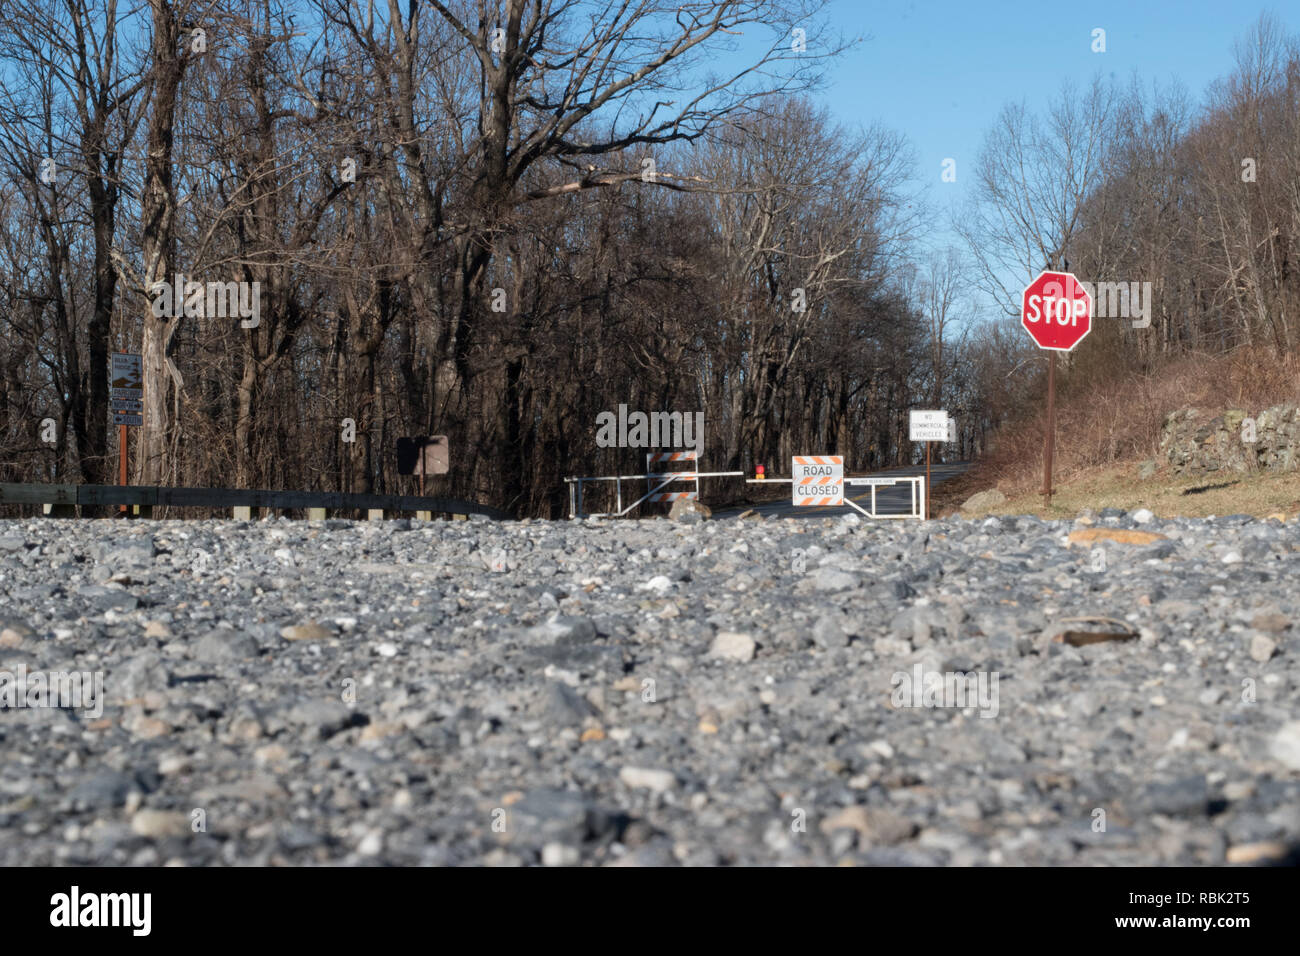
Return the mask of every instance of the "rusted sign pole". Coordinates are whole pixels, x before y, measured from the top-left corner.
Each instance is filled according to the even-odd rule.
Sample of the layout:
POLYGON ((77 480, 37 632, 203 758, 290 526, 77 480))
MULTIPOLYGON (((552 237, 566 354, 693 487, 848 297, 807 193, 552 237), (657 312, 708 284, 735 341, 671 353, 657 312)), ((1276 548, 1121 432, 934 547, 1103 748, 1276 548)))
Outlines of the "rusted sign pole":
POLYGON ((927 521, 931 516, 930 504, 931 476, 931 442, 925 441, 926 455, 925 504, 925 514, 927 521))
MULTIPOLYGON (((127 448, 128 436, 128 427, 124 425, 119 425, 119 476, 118 485, 127 486, 128 456, 127 448)), ((119 513, 126 514, 129 505, 123 504, 119 506, 119 513)))
POLYGON ((1040 494, 1045 495, 1045 508, 1050 508, 1052 492, 1052 481, 1055 426, 1055 375, 1057 363, 1057 353, 1053 350, 1049 355, 1048 393, 1047 398, 1047 419, 1044 449, 1044 473, 1043 486, 1040 494))

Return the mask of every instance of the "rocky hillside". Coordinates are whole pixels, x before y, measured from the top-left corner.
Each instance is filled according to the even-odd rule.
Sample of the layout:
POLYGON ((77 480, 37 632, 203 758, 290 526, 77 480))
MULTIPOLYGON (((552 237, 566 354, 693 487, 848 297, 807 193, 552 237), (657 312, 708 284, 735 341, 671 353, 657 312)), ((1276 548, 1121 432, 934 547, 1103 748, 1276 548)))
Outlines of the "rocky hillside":
POLYGON ((1282 472, 1295 471, 1300 465, 1300 409, 1294 404, 1283 404, 1260 410, 1256 413, 1242 409, 1230 409, 1217 416, 1192 407, 1180 409, 1167 417, 1162 428, 1160 444, 1161 455, 1174 475, 1187 474, 1196 475, 1223 471, 1244 473, 1260 470, 1282 472))

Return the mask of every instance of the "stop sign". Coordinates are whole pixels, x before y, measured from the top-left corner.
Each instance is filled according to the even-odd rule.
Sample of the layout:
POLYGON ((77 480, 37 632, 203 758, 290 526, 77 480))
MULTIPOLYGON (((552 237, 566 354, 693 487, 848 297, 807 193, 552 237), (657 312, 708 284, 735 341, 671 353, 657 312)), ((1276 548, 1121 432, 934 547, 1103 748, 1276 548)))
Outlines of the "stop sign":
POLYGON ((1040 348, 1069 352, 1090 332, 1092 300, 1089 294, 1071 273, 1044 271, 1023 291, 1022 324, 1040 348))

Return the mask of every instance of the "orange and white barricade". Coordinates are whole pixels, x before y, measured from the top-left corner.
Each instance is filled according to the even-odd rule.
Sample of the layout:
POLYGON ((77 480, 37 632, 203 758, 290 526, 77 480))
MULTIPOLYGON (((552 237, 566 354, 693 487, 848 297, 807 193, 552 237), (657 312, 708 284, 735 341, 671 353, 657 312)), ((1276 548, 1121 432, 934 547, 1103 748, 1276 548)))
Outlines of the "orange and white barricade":
POLYGON ((669 451, 647 453, 646 477, 649 493, 646 502, 672 502, 678 500, 698 500, 698 472, 693 471, 680 472, 674 471, 655 473, 655 466, 665 463, 680 462, 698 462, 698 451, 669 451), (659 490, 670 486, 677 490, 669 491, 659 490), (691 483, 690 489, 686 488, 680 483, 691 483))

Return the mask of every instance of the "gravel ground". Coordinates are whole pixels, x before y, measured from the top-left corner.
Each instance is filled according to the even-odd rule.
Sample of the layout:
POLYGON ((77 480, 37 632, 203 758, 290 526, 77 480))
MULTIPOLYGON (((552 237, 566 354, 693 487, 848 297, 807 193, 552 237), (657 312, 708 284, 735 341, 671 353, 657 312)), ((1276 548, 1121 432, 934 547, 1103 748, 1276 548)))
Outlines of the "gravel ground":
POLYGON ((1106 511, 1055 524, 1032 517, 869 523, 857 518, 590 522, 212 522, 0 521, 0 864, 713 864, 1096 865, 1294 862, 1300 839, 1300 626, 1300 526, 1238 517, 1169 520, 1106 511), (72 670, 103 674, 103 707, 48 707, 34 674, 72 670), (1078 633, 1101 630, 1131 638, 1074 646, 1078 633), (909 700, 912 681, 956 675, 909 700))

